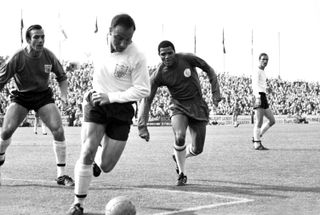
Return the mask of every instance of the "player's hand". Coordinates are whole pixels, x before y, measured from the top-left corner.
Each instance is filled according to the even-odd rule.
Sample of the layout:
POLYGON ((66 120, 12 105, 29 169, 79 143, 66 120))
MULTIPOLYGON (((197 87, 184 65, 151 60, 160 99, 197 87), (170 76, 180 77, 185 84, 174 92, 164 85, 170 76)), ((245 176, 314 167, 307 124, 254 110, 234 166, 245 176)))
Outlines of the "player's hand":
POLYGON ((110 102, 108 95, 105 93, 101 93, 93 92, 92 95, 92 100, 93 104, 98 105, 100 105, 109 104, 110 102))
POLYGON ((150 135, 148 130, 145 126, 144 128, 139 128, 139 136, 143 139, 144 139, 148 142, 150 138, 150 135))

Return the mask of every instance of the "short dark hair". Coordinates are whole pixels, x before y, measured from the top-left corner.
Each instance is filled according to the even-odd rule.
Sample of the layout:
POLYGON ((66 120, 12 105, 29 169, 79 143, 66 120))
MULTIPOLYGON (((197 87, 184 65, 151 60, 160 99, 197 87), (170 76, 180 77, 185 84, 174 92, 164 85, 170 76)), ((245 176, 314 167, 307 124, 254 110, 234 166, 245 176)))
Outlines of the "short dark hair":
POLYGON ((113 28, 117 26, 118 25, 125 26, 123 27, 129 28, 133 27, 134 32, 136 29, 135 23, 131 16, 127 14, 119 14, 117 15, 112 19, 111 24, 111 28, 113 28))
POLYGON ((259 56, 259 60, 264 56, 268 57, 269 56, 265 53, 261 53, 259 56))
POLYGON ((35 29, 38 30, 42 30, 42 26, 37 24, 33 25, 32 25, 29 27, 28 28, 26 31, 26 40, 31 39, 31 35, 30 32, 35 29))
POLYGON ((160 42, 158 46, 158 53, 160 53, 160 49, 163 48, 168 47, 172 47, 172 48, 175 52, 175 48, 173 44, 173 43, 167 40, 163 40, 165 41, 160 42))

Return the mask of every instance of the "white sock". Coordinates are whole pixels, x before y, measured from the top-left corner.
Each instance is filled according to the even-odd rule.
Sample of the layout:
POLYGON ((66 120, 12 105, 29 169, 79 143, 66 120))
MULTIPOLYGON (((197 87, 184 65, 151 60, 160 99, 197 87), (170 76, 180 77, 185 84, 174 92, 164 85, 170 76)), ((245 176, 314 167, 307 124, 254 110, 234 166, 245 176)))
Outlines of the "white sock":
POLYGON ((185 173, 185 168, 186 152, 186 146, 180 146, 182 147, 176 146, 173 147, 175 148, 174 153, 176 157, 177 164, 179 168, 179 174, 181 173, 185 173), (180 151, 181 150, 183 151, 180 151))
POLYGON ((43 122, 41 126, 42 128, 42 132, 43 134, 48 133, 46 131, 46 127, 44 123, 43 122))
POLYGON ((259 141, 260 140, 260 136, 261 132, 260 131, 261 129, 256 126, 254 126, 253 131, 253 137, 255 141, 259 141))
POLYGON ((66 161, 66 142, 64 141, 58 141, 54 140, 53 144, 53 148, 55 155, 57 167, 57 177, 64 175, 65 171, 66 161))
POLYGON ((79 162, 81 161, 77 161, 74 171, 75 182, 75 186, 74 191, 75 195, 74 204, 80 203, 81 206, 83 206, 83 204, 88 192, 90 183, 92 178, 92 165, 86 165, 79 162))

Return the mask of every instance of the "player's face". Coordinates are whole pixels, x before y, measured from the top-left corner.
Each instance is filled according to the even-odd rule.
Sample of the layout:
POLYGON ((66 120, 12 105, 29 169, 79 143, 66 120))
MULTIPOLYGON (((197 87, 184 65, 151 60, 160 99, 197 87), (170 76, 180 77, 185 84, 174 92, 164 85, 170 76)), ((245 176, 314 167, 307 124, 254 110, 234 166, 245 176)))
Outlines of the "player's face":
POLYGON ((30 40, 28 42, 31 48, 32 49, 37 52, 39 52, 43 50, 45 39, 45 37, 43 29, 39 30, 35 29, 30 31, 30 40))
POLYGON ((134 29, 133 27, 129 28, 119 25, 118 25, 115 27, 110 29, 110 35, 111 51, 114 52, 121 52, 125 50, 132 42, 132 38, 134 33, 134 29))
POLYGON ((169 67, 173 65, 175 61, 175 52, 173 48, 171 47, 163 47, 165 48, 160 48, 159 53, 159 55, 162 61, 165 65, 169 67))
POLYGON ((268 60, 268 56, 263 55, 260 59, 260 66, 261 68, 265 68, 267 66, 269 58, 268 60))

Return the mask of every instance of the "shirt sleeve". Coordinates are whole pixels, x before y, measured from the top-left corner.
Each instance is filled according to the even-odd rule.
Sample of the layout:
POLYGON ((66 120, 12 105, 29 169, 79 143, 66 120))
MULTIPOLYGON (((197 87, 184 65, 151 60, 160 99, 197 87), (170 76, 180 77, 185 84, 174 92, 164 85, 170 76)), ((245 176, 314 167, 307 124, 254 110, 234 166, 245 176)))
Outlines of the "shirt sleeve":
POLYGON ((5 84, 13 77, 18 67, 19 58, 19 54, 15 54, 11 59, 7 60, 7 62, 2 64, 0 67, 0 91, 4 88, 5 84))
POLYGON ((119 91, 115 92, 110 92, 108 93, 109 99, 111 103, 117 102, 122 103, 127 102, 138 101, 143 98, 149 95, 150 91, 150 79, 146 64, 146 59, 142 57, 136 64, 132 71, 132 86, 130 87, 126 90, 122 92, 119 91))
POLYGON ((160 67, 158 67, 156 71, 152 74, 150 79, 151 87, 151 91, 149 96, 142 99, 139 104, 138 113, 138 129, 140 130, 146 127, 149 119, 149 114, 152 102, 156 94, 157 90, 159 86, 157 79, 158 79, 159 71, 160 67))

